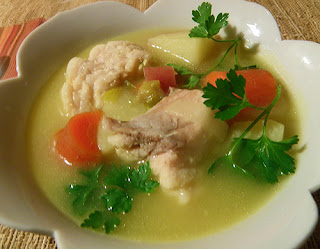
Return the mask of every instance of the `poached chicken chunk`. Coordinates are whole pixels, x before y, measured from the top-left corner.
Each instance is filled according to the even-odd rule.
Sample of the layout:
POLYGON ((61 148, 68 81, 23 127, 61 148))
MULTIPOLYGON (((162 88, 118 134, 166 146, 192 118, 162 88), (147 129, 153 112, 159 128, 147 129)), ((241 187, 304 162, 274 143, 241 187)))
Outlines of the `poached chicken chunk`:
POLYGON ((186 188, 192 181, 196 175, 197 171, 197 163, 201 160, 203 151, 214 142, 222 142, 225 138, 228 127, 226 123, 214 118, 214 112, 204 105, 201 90, 186 90, 176 89, 147 112, 134 118, 127 122, 115 120, 108 117, 104 116, 101 122, 98 138, 99 147, 106 153, 111 149, 115 149, 118 156, 128 161, 149 160, 152 171, 155 175, 159 177, 160 186, 166 189, 175 190, 186 188))
POLYGON ((148 64, 151 56, 148 52, 138 45, 135 44, 128 41, 111 41, 106 44, 101 44, 94 47, 90 52, 88 59, 83 59, 75 56, 68 64, 65 76, 66 80, 61 90, 63 104, 67 114, 71 116, 78 113, 91 111, 95 109, 101 109, 103 106, 103 101, 102 97, 105 91, 112 88, 120 85, 125 80, 141 76, 143 75, 143 66, 148 64))

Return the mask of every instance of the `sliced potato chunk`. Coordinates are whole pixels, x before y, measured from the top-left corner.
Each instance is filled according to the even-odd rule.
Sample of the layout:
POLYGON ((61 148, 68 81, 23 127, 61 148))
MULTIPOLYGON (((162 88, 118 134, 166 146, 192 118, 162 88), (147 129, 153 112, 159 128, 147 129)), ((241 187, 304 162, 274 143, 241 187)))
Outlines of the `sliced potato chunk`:
POLYGON ((156 36, 152 38, 148 39, 148 45, 152 51, 156 56, 162 57, 166 57, 170 60, 177 61, 177 59, 195 65, 200 63, 204 61, 210 53, 210 50, 213 49, 214 43, 212 40, 200 38, 190 38, 188 35, 189 31, 181 31, 178 32, 163 34, 156 36))

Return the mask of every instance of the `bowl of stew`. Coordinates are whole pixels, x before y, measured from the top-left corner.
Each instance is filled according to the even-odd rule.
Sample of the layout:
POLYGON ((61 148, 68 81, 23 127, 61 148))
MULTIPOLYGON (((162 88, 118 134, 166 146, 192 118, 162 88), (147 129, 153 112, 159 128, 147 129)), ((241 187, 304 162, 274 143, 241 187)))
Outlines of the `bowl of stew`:
POLYGON ((0 222, 8 226, 53 236, 60 248, 297 248, 311 232, 318 218, 318 211, 311 194, 320 187, 320 169, 314 155, 319 148, 317 131, 320 121, 317 95, 320 45, 304 41, 282 41, 276 22, 264 7, 244 1, 177 1, 159 0, 144 13, 118 2, 99 2, 58 14, 34 31, 22 45, 17 56, 18 77, 0 82, 0 166, 0 197, 0 222))

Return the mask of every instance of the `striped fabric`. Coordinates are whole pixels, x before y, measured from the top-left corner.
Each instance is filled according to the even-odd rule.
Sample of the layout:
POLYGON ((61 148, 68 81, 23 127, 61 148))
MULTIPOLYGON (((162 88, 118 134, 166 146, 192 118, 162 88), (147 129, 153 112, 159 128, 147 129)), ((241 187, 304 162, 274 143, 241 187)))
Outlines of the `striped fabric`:
POLYGON ((16 54, 20 45, 30 32, 43 23, 46 20, 43 18, 38 18, 27 22, 21 25, 17 25, 9 26, 4 28, 0 28, 0 80, 11 78, 17 76, 16 65, 16 54))

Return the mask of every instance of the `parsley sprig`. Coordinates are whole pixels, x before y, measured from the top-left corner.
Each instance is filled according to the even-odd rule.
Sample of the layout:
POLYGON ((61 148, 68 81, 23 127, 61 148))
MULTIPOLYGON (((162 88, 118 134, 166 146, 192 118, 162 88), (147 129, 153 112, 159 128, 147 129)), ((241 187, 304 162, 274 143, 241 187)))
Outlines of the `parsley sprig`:
POLYGON ((101 165, 92 170, 79 172, 85 177, 85 183, 81 185, 75 184, 70 184, 67 189, 72 201, 73 210, 76 215, 81 216, 89 214, 85 219, 81 225, 81 227, 96 229, 103 229, 107 234, 114 230, 114 228, 120 224, 120 219, 117 215, 128 213, 132 208, 135 195, 139 193, 152 193, 160 184, 156 181, 150 179, 151 171, 149 165, 149 161, 140 165, 138 169, 132 168, 129 166, 122 166, 118 167, 113 165, 105 171, 105 165, 101 165))
POLYGON ((256 118, 240 136, 234 140, 230 149, 226 154, 215 161, 208 170, 209 175, 213 173, 214 168, 221 164, 227 165, 240 171, 252 176, 264 179, 269 183, 274 183, 278 182, 278 176, 295 172, 295 167, 294 158, 290 156, 287 152, 291 149, 293 145, 299 142, 298 136, 294 136, 286 140, 278 142, 270 140, 267 135, 267 123, 270 112, 280 97, 281 91, 281 86, 277 86, 277 92, 276 96, 272 102, 268 107, 263 108, 255 106, 249 103, 246 97, 245 90, 245 79, 240 75, 238 76, 232 68, 227 75, 227 79, 224 80, 220 79, 216 80, 217 89, 210 84, 203 88, 204 93, 203 97, 207 99, 204 104, 213 109, 218 109, 214 117, 225 121, 237 115, 242 109, 249 106, 262 111, 260 115, 256 118), (258 121, 264 117, 262 136, 257 139, 246 139, 245 137, 258 121))
POLYGON ((221 41, 215 39, 213 36, 219 33, 220 29, 226 26, 227 26, 228 22, 227 20, 229 15, 228 13, 223 13, 225 14, 219 13, 216 19, 215 16, 211 14, 212 9, 212 5, 209 3, 205 3, 204 1, 198 8, 198 10, 193 10, 192 13, 193 17, 192 20, 199 24, 199 25, 191 29, 190 33, 189 34, 190 37, 199 37, 212 39, 219 42, 221 41))
POLYGON ((106 192, 102 197, 105 201, 107 209, 119 214, 123 212, 126 213, 130 211, 132 207, 133 199, 133 195, 137 192, 152 193, 159 184, 157 181, 151 180, 153 179, 148 180, 151 174, 151 170, 149 166, 149 162, 140 165, 139 169, 130 169, 130 167, 122 167, 118 168, 115 166, 112 167, 105 179, 106 192))
POLYGON ((207 107, 211 107, 211 109, 220 109, 215 115, 215 117, 224 121, 232 118, 239 113, 242 109, 250 106, 255 108, 262 109, 254 106, 247 100, 244 88, 246 81, 241 74, 238 76, 235 71, 231 69, 227 74, 227 79, 218 79, 216 82, 216 87, 210 84, 203 88, 204 95, 202 96, 206 99, 204 103, 207 107))
POLYGON ((192 11, 193 19, 198 25, 190 30, 189 37, 204 38, 210 39, 216 42, 225 43, 231 43, 223 55, 216 64, 207 71, 203 73, 195 73, 187 68, 179 65, 173 64, 169 64, 167 65, 172 66, 179 75, 185 75, 189 76, 186 81, 184 87, 191 89, 196 88, 199 84, 202 77, 208 74, 216 69, 224 60, 230 51, 234 48, 234 56, 235 64, 234 68, 238 70, 252 68, 256 68, 256 65, 246 66, 241 66, 239 63, 237 53, 237 48, 241 41, 241 38, 226 40, 220 40, 213 37, 218 34, 220 30, 228 25, 228 21, 229 13, 223 13, 225 14, 219 13, 216 18, 211 12, 212 10, 212 5, 204 1, 197 9, 192 11))
POLYGON ((85 219, 81 225, 81 227, 85 228, 89 228, 96 229, 104 228, 105 233, 109 233, 114 230, 115 227, 120 225, 120 219, 114 214, 110 212, 106 211, 97 211, 97 210, 91 213, 90 213, 87 219, 85 219))
POLYGON ((87 213, 92 207, 92 205, 95 205, 97 200, 95 196, 99 196, 100 188, 99 177, 103 166, 101 166, 89 171, 82 171, 79 173, 85 177, 85 184, 81 185, 70 184, 67 189, 67 190, 69 194, 73 200, 72 204, 73 210, 75 214, 81 216, 87 213))

